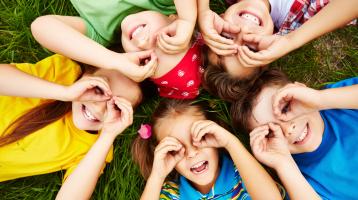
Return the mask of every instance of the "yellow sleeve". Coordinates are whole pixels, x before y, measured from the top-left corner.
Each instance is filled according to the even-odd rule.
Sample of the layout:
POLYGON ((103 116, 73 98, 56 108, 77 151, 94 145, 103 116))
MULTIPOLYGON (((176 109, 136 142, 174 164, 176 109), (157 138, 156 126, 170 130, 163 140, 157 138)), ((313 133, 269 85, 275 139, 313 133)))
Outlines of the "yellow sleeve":
POLYGON ((14 64, 18 69, 24 72, 29 74, 43 79, 49 81, 54 82, 58 84, 65 85, 70 85, 75 82, 81 73, 81 68, 79 64, 75 62, 68 58, 58 54, 55 54, 44 59, 40 61, 35 64, 25 63, 14 64))
MULTIPOLYGON (((73 173, 73 172, 76 168, 80 162, 84 157, 85 156, 82 156, 80 157, 67 169, 65 174, 63 178, 63 183, 66 180, 69 175, 73 173)), ((113 159, 113 145, 112 145, 110 150, 108 154, 107 155, 105 162, 102 167, 101 171, 101 175, 102 174, 107 163, 110 163, 113 159)))

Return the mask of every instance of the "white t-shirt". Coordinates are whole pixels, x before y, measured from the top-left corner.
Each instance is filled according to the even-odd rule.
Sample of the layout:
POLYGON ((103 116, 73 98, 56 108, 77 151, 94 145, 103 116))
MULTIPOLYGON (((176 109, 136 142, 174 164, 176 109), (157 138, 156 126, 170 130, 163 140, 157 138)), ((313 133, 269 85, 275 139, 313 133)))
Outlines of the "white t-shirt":
POLYGON ((292 5, 295 0, 269 0, 269 2, 271 6, 271 12, 270 14, 272 18, 274 24, 276 28, 280 28, 286 17, 289 12, 292 5))

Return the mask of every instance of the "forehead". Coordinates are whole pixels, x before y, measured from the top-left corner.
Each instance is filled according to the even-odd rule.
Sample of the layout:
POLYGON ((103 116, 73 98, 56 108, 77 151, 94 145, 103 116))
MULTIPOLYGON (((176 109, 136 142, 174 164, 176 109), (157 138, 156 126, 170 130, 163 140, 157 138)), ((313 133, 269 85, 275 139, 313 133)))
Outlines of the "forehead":
POLYGON ((178 116, 172 116, 161 120, 161 121, 157 129, 157 137, 159 141, 163 139, 165 137, 170 136, 175 138, 179 140, 180 142, 185 143, 189 141, 190 141, 191 128, 193 123, 199 120, 204 120, 205 118, 204 116, 198 113, 195 114, 187 112, 186 113, 177 115, 178 116))
POLYGON ((273 112, 272 106, 273 102, 273 96, 280 88, 280 86, 270 86, 263 88, 263 89, 258 96, 254 103, 252 111, 252 115, 250 120, 250 124, 252 128, 262 125, 266 124, 270 122, 275 122, 276 118, 273 112))
POLYGON ((117 96, 122 97, 131 102, 132 106, 137 104, 139 100, 141 95, 141 91, 137 83, 129 79, 125 76, 119 72, 115 70, 99 69, 92 75, 102 77, 106 79, 113 94, 113 95, 117 96))

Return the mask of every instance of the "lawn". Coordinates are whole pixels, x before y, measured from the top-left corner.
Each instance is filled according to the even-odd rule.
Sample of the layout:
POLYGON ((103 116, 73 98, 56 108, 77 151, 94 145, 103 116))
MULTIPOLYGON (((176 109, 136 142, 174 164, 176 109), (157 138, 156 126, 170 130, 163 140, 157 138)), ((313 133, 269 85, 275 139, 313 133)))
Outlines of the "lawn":
MULTIPOLYGON (((349 77, 358 76, 358 27, 347 27, 331 33, 312 42, 273 63, 272 67, 279 68, 287 72, 293 80, 304 82, 310 86, 318 88, 325 84, 338 81, 349 77)), ((30 31, 30 24, 36 17, 48 14, 71 15, 77 15, 69 1, 61 0, 0 0, 0 63, 23 62, 36 62, 52 54, 47 50, 41 47, 33 38, 30 31)), ((115 142, 114 160, 106 168, 98 183, 92 199, 138 199, 144 186, 144 181, 141 177, 137 168, 131 159, 130 152, 131 141, 135 136, 140 123, 148 121, 150 115, 159 99, 155 98, 143 104, 136 112, 134 125, 127 129, 115 142)), ((61 185, 63 172, 31 177, 0 183, 0 200, 21 199, 54 199, 61 185)), ((228 105, 203 91, 198 100, 208 101, 213 109, 223 121, 230 122, 228 115, 228 105)), ((212 9, 219 12, 224 10, 222 0, 213 1, 212 9)), ((238 130, 236 135, 240 135, 238 130)))

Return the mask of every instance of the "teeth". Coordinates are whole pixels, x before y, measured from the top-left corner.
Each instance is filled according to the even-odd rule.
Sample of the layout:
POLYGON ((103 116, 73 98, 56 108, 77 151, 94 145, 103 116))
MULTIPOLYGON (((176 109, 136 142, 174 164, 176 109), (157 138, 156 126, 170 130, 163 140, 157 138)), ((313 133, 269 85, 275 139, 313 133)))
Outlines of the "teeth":
POLYGON ((85 106, 84 113, 86 118, 90 120, 97 120, 90 111, 89 112, 85 106))
POLYGON ((240 16, 258 25, 260 25, 260 21, 259 18, 253 15, 248 13, 245 13, 240 16))
POLYGON ((296 142, 300 142, 301 141, 306 137, 307 133, 307 126, 306 124, 305 128, 300 136, 296 141, 296 142))
POLYGON ((206 161, 202 161, 200 162, 195 165, 191 167, 193 169, 198 168, 204 164, 205 162, 206 161))
POLYGON ((144 25, 140 25, 142 26, 137 27, 133 33, 132 34, 132 38, 137 36, 144 28, 144 25))

